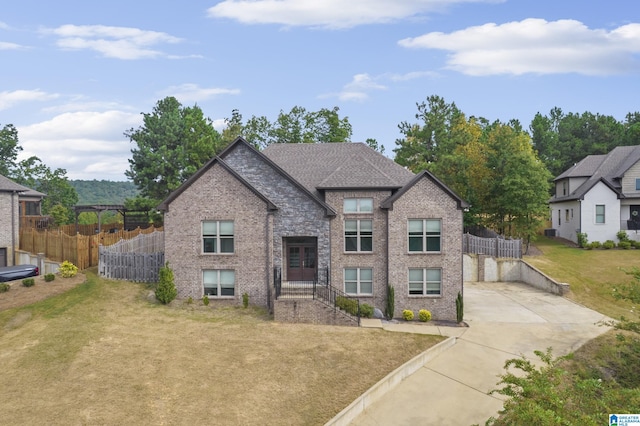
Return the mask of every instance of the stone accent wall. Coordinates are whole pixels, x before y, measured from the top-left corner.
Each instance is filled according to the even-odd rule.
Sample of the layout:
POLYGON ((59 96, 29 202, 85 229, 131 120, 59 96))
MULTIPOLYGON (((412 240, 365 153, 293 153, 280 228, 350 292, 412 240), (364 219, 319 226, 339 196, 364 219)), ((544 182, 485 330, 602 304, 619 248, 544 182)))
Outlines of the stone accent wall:
POLYGON ((447 320, 456 320, 456 307, 455 302, 458 292, 462 292, 463 278, 462 240, 463 226, 462 211, 457 208, 457 202, 426 176, 396 200, 389 212, 389 284, 395 288, 395 317, 401 317, 403 309, 412 309, 417 316, 418 309, 426 309, 431 311, 434 319, 447 320), (408 219, 441 219, 441 252, 437 254, 408 253, 408 219), (408 268, 428 268, 442 268, 442 296, 408 296, 408 268))
POLYGON ((165 258, 173 270, 178 291, 178 297, 200 299, 203 294, 203 269, 230 269, 235 271, 235 294, 233 298, 210 298, 211 303, 223 305, 231 304, 238 305, 242 304, 242 293, 248 292, 251 305, 268 306, 268 289, 271 275, 267 242, 269 215, 266 203, 234 176, 218 164, 214 165, 171 202, 164 218, 165 236, 165 258), (203 248, 201 223, 205 220, 234 220, 234 254, 203 254, 203 248))
POLYGON ((331 285, 344 293, 344 268, 350 267, 357 268, 371 268, 373 273, 373 296, 358 296, 361 302, 374 306, 383 311, 386 302, 387 264, 387 211, 380 208, 380 204, 391 195, 391 191, 325 191, 325 201, 338 213, 331 223, 331 239, 332 243, 331 262, 331 285), (344 219, 373 219, 373 253, 345 252, 344 231, 344 219), (345 198, 373 198, 373 213, 354 213, 344 214, 343 203, 345 198))
POLYGON ((278 209, 274 214, 272 243, 273 257, 273 265, 283 269, 283 280, 286 280, 285 272, 284 237, 317 237, 318 272, 322 273, 329 264, 330 254, 330 220, 326 213, 326 209, 309 197, 309 195, 285 178, 267 163, 255 151, 239 143, 236 148, 224 157, 224 161, 276 205, 278 209))
POLYGON ((8 267, 12 265, 13 253, 13 241, 18 246, 19 238, 19 234, 18 230, 19 226, 19 210, 18 197, 17 193, 12 199, 12 193, 4 192, 0 192, 0 248, 6 248, 7 263, 8 267), (13 200, 13 218, 15 226, 12 226, 12 202, 13 200), (12 227, 14 232, 12 240, 12 227))
POLYGON ((304 299, 281 299, 274 302, 274 320, 279 322, 317 324, 347 326, 359 326, 356 321, 348 318, 341 313, 316 300, 304 299))

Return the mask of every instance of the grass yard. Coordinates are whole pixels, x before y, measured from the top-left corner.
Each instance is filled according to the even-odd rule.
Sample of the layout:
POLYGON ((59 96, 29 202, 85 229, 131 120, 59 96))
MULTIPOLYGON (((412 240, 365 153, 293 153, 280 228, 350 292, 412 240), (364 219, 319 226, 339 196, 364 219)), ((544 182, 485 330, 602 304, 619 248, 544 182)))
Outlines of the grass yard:
POLYGON ((60 425, 79 424, 124 424, 319 425, 325 423, 371 386, 395 368, 444 338, 438 336, 417 335, 362 328, 283 324, 273 322, 262 309, 202 307, 200 302, 171 308, 146 301, 148 290, 142 285, 125 282, 103 280, 89 271, 86 282, 64 293, 27 306, 0 311, 0 403, 1 423, 11 425, 36 424, 60 425))
POLYGON ((540 256, 525 256, 524 260, 558 281, 570 283, 570 291, 566 297, 597 311, 616 319, 622 316, 635 318, 639 308, 630 302, 616 300, 613 296, 613 289, 621 283, 630 282, 632 278, 624 273, 622 269, 630 269, 634 267, 640 267, 640 250, 601 249, 593 250, 587 250, 568 246, 557 240, 539 236, 534 245, 544 254, 540 256))

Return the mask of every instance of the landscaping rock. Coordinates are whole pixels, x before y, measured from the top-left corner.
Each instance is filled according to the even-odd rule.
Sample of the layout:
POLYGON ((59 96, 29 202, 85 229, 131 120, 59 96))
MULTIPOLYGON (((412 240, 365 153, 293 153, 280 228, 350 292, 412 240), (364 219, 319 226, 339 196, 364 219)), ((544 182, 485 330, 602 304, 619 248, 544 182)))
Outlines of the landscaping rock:
POLYGON ((374 312, 373 317, 377 319, 384 319, 384 317, 383 312, 379 309, 378 308, 374 308, 374 312))

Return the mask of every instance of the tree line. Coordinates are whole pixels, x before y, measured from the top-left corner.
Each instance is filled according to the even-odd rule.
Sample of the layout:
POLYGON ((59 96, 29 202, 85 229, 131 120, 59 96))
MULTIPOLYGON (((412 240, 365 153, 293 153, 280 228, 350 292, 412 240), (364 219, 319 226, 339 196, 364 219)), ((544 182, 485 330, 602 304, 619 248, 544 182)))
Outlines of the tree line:
MULTIPOLYGON (((395 161, 415 172, 428 169, 471 204, 465 215, 465 224, 486 226, 506 236, 521 237, 527 241, 533 236, 547 216, 547 203, 550 193, 551 179, 587 155, 606 153, 616 146, 640 144, 640 112, 629 113, 622 123, 611 116, 589 113, 565 113, 559 108, 554 108, 546 115, 537 113, 526 131, 517 120, 491 122, 483 117, 466 116, 456 105, 434 94, 418 104, 414 120, 401 122, 398 126, 401 137, 396 139, 394 149, 395 161)), ((198 105, 184 106, 175 98, 170 96, 158 101, 150 113, 143 113, 143 124, 123 132, 133 145, 128 169, 124 173, 137 189, 139 195, 124 200, 126 208, 151 210, 238 136, 242 136, 260 150, 273 143, 339 143, 351 141, 352 127, 347 116, 342 118, 338 107, 309 111, 297 105, 287 112, 281 110, 275 120, 271 121, 264 116, 253 116, 245 120, 239 110, 233 110, 222 131, 217 131, 198 105)), ((69 208, 78 202, 78 193, 66 178, 65 169, 50 170, 37 156, 17 163, 17 155, 22 149, 18 143, 17 129, 7 124, 0 133, 0 173, 18 182, 48 195, 43 207, 43 214, 54 214, 58 209, 61 221, 73 219, 69 208)), ((382 153, 384 148, 376 139, 370 138, 364 142, 382 153)))

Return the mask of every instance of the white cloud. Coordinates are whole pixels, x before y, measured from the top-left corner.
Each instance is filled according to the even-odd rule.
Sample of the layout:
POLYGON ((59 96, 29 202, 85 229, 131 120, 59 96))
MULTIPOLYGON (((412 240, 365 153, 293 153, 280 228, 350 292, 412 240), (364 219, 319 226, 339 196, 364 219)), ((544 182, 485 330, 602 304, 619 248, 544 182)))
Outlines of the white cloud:
POLYGON ((97 25, 78 26, 74 25, 64 25, 57 28, 43 31, 59 37, 57 44, 61 48, 73 50, 92 50, 98 52, 106 57, 129 60, 160 57, 168 55, 151 47, 164 44, 175 44, 181 42, 181 39, 162 32, 148 31, 135 28, 97 25))
POLYGON ((225 0, 208 9, 208 16, 216 18, 228 18, 247 24, 278 24, 288 26, 305 26, 329 28, 348 28, 360 25, 386 23, 423 15, 427 13, 442 10, 448 6, 460 3, 482 2, 497 3, 505 0, 345 0, 225 0))
POLYGON ((118 111, 95 112, 83 111, 60 114, 50 120, 26 126, 18 127, 20 142, 24 150, 20 155, 21 159, 34 155, 38 157, 50 168, 63 168, 67 170, 67 176, 71 179, 104 179, 121 181, 125 180, 124 171, 128 169, 128 161, 132 144, 123 134, 128 129, 137 127, 142 124, 141 114, 118 111))
POLYGON ((1 42, 0 40, 0 50, 18 50, 23 49, 26 47, 15 43, 5 42, 1 42))
POLYGON ((336 97, 340 100, 345 102, 352 101, 364 101, 368 99, 370 91, 379 90, 385 90, 388 88, 376 81, 381 77, 373 77, 365 73, 354 75, 352 81, 346 84, 340 92, 321 95, 320 98, 329 98, 336 97))
POLYGON ((236 89, 214 88, 216 87, 208 88, 202 88, 195 84, 188 83, 176 86, 172 86, 163 91, 162 96, 173 96, 183 104, 195 103, 224 95, 236 95, 240 93, 240 90, 236 89))
POLYGON ((34 90, 24 90, 6 91, 0 92, 0 110, 5 110, 19 103, 35 101, 45 101, 57 98, 58 94, 51 94, 38 89, 34 90))
POLYGON ((469 75, 521 74, 530 73, 546 74, 567 73, 577 73, 589 75, 607 75, 624 73, 639 70, 639 64, 635 57, 640 51, 640 24, 634 23, 622 26, 610 31, 602 29, 591 29, 579 21, 571 20, 561 20, 549 22, 542 19, 527 19, 519 22, 512 22, 499 25, 492 23, 468 28, 450 33, 434 32, 417 37, 400 40, 399 45, 409 48, 441 49, 452 52, 447 58, 447 68, 469 75))

